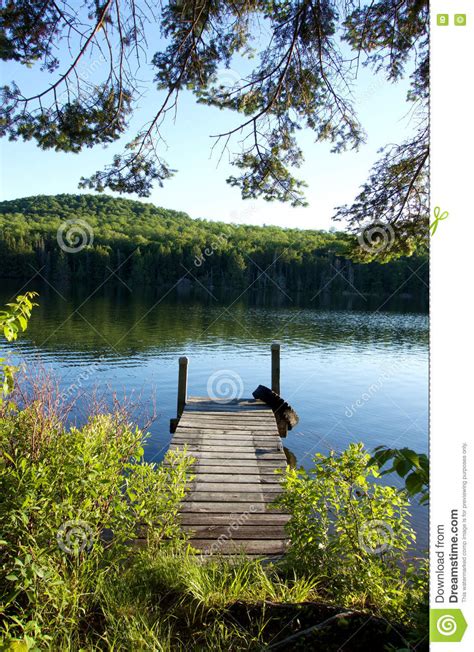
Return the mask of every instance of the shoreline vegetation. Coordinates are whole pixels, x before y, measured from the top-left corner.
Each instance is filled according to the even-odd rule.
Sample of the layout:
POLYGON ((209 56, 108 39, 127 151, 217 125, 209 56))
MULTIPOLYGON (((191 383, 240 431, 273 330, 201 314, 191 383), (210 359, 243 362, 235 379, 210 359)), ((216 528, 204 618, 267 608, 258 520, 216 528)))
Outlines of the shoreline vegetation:
MULTIPOLYGON (((413 556, 414 533, 408 519, 410 500, 427 500, 427 458, 406 449, 378 449, 372 459, 362 444, 351 444, 344 452, 314 455, 312 470, 288 469, 282 475, 283 492, 278 503, 291 513, 288 529, 292 544, 284 557, 270 562, 242 557, 202 556, 191 548, 179 526, 178 507, 192 478, 191 459, 182 453, 168 452, 165 465, 146 462, 143 457, 146 434, 133 423, 126 405, 116 404, 110 412, 101 404, 91 405, 88 422, 80 428, 65 425, 70 406, 62 400, 53 377, 28 375, 22 381, 5 359, 0 362, 0 523, 2 534, 0 545, 0 640, 6 650, 150 650, 162 651, 291 649, 340 650, 427 650, 428 586, 427 559, 413 556), (404 489, 378 483, 378 475, 395 472, 406 480, 404 489), (131 545, 138 534, 145 537, 144 546, 131 545)), ((0 329, 7 341, 14 341, 27 327, 37 296, 28 292, 0 312, 0 329)))
POLYGON ((428 301, 428 252, 421 251, 408 258, 401 258, 385 263, 359 263, 351 258, 355 237, 344 232, 290 229, 278 227, 223 223, 190 218, 186 213, 156 207, 151 204, 106 196, 65 195, 39 196, 0 202, 0 278, 24 280, 32 277, 38 269, 45 280, 65 290, 78 284, 85 288, 107 281, 124 283, 133 290, 173 288, 182 293, 207 289, 224 292, 250 288, 250 293, 259 296, 273 292, 327 299, 331 296, 358 297, 389 297, 393 292, 406 299, 414 298, 425 307, 428 301))

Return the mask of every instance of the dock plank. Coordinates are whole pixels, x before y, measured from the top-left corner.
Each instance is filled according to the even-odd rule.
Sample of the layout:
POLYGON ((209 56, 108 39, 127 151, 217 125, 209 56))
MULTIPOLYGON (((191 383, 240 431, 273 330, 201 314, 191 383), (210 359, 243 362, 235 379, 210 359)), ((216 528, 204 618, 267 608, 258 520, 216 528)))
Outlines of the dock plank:
POLYGON ((259 484, 263 486, 267 486, 270 484, 280 485, 280 479, 276 473, 274 477, 267 475, 263 476, 259 473, 231 473, 227 474, 219 473, 214 473, 216 474, 199 472, 193 482, 198 484, 221 483, 225 485, 228 483, 259 484))
POLYGON ((270 507, 270 501, 266 502, 229 502, 221 503, 213 501, 209 502, 191 501, 184 500, 181 505, 180 512, 209 512, 223 514, 233 513, 237 515, 243 515, 249 512, 256 514, 259 513, 286 514, 287 511, 270 507))
MULTIPOLYGON (((218 453, 221 452, 226 454, 230 451, 246 453, 253 451, 256 456, 263 454, 270 454, 279 452, 277 444, 260 446, 255 444, 251 446, 241 443, 224 442, 218 445, 213 443, 208 443, 204 441, 203 443, 199 442, 190 442, 186 444, 188 452, 192 453, 195 452, 214 452, 218 453)), ((175 445, 179 447, 180 443, 175 445)))
POLYGON ((251 503, 258 502, 271 503, 275 498, 275 493, 266 489, 259 488, 257 491, 245 491, 239 490, 227 491, 196 491, 192 490, 185 499, 185 502, 210 502, 212 501, 217 503, 236 502, 247 502, 251 503))
POLYGON ((239 447, 272 446, 278 448, 278 444, 273 440, 268 438, 255 437, 249 436, 244 438, 242 437, 228 437, 222 433, 218 436, 208 437, 201 435, 191 435, 188 437, 181 435, 174 438, 174 443, 184 445, 186 444, 193 445, 197 444, 235 446, 239 447))
MULTIPOLYGON (((243 469, 255 468, 258 472, 271 473, 273 474, 276 470, 284 470, 286 467, 286 461, 272 460, 271 461, 258 459, 237 461, 230 459, 228 460, 225 459, 221 460, 205 460, 203 461, 197 460, 195 466, 204 472, 206 467, 214 469, 215 466, 225 469, 225 472, 235 472, 235 468, 245 468, 243 469), (227 470, 227 466, 232 468, 227 470)), ((216 472, 215 469, 211 472, 216 472)))
POLYGON ((244 540, 236 539, 220 540, 215 538, 211 539, 190 539, 190 544, 197 549, 204 553, 235 554, 250 553, 268 556, 266 555, 282 554, 286 552, 287 546, 287 541, 283 539, 277 540, 256 540, 250 539, 244 540))
POLYGON ((284 528, 284 524, 276 525, 251 525, 245 524, 225 525, 216 525, 208 524, 202 525, 190 524, 183 527, 184 530, 191 535, 194 540, 199 539, 207 539, 230 536, 233 539, 262 540, 266 539, 275 540, 284 540, 286 537, 284 528))
POLYGON ((288 514, 275 512, 267 513, 247 513, 243 514, 239 513, 216 513, 212 514, 206 513, 199 513, 185 512, 180 514, 180 522, 183 526, 198 525, 216 525, 235 526, 240 524, 244 524, 252 527, 264 525, 283 525, 289 521, 290 517, 288 514))
MULTIPOLYGON (((193 450, 187 445, 187 456, 200 460, 214 460, 218 463, 227 460, 238 460, 242 461, 246 460, 250 461, 251 460, 255 461, 259 460, 266 461, 281 461, 281 457, 279 451, 271 452, 255 452, 257 451, 246 452, 234 451, 228 452, 228 448, 223 451, 203 451, 193 450)), ((170 450, 183 450, 183 446, 170 444, 170 450)))
POLYGON ((180 428, 184 432, 203 431, 210 434, 214 431, 223 431, 227 430, 237 434, 240 432, 260 432, 273 435, 279 434, 274 424, 270 425, 250 423, 248 424, 249 425, 235 422, 205 422, 201 421, 191 422, 186 421, 180 428))
POLYGON ((265 495, 272 493, 276 495, 282 492, 282 488, 278 483, 271 485, 267 484, 249 483, 225 482, 213 483, 199 481, 191 483, 190 488, 194 496, 199 496, 206 493, 219 492, 226 496, 230 493, 250 493, 254 494, 258 492, 261 493, 264 489, 265 495))

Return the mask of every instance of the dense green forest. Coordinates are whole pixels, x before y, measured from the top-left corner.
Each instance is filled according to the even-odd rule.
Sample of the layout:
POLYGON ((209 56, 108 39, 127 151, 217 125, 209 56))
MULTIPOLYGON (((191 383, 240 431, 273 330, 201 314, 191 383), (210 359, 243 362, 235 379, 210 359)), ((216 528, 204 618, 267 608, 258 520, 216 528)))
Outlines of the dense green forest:
POLYGON ((428 265, 426 252, 380 265, 376 263, 361 264, 349 259, 352 237, 346 233, 235 224, 190 218, 186 213, 157 207, 145 203, 101 195, 34 196, 0 203, 0 278, 28 279, 38 270, 50 282, 64 286, 78 282, 82 285, 96 284, 109 278, 115 282, 118 276, 132 287, 171 287, 185 275, 185 284, 213 288, 247 288, 250 284, 255 291, 278 286, 287 291, 315 294, 326 289, 332 293, 349 292, 387 296, 401 289, 404 295, 423 299, 427 297, 428 265))

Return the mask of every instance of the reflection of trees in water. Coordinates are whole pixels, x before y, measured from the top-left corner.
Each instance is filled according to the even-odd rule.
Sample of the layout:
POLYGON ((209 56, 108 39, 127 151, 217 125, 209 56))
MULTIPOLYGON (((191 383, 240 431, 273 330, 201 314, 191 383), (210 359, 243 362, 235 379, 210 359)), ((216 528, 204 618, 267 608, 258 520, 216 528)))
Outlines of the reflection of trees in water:
MULTIPOLYGON (((319 301, 307 302, 301 294, 291 303, 279 292, 255 295, 250 292, 233 303, 232 294, 214 299, 207 292, 193 293, 186 297, 171 294, 162 300, 162 295, 151 290, 129 292, 125 287, 109 286, 91 296, 85 291, 72 291, 63 299, 49 288, 38 284, 34 288, 40 293, 39 302, 25 338, 19 344, 33 342, 42 349, 97 350, 113 355, 112 346, 117 352, 148 351, 154 355, 158 346, 161 351, 175 350, 178 345, 184 353, 191 346, 225 343, 231 346, 233 340, 236 347, 247 344, 253 347, 259 342, 266 345, 276 337, 283 339, 286 347, 321 346, 336 344, 391 342, 426 345, 428 334, 425 315, 387 313, 374 314, 366 311, 368 306, 358 297, 349 296, 333 297, 330 307, 323 307, 319 301), (347 311, 348 306, 366 309, 347 311), (47 340, 48 334, 53 332, 54 336, 47 340)), ((17 288, 3 288, 5 303, 17 288)))

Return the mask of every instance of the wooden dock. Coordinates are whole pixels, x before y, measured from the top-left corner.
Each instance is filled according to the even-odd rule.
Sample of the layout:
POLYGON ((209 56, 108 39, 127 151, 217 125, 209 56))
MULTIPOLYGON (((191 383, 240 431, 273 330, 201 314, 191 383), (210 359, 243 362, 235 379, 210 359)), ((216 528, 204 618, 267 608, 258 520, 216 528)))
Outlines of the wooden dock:
POLYGON ((187 358, 180 358, 180 367, 178 399, 178 420, 173 420, 175 431, 169 449, 179 450, 186 446, 189 455, 196 459, 192 471, 194 475, 187 497, 181 506, 180 515, 182 526, 190 535, 190 544, 205 554, 233 554, 241 552, 249 556, 271 556, 283 554, 287 550, 288 539, 284 526, 289 518, 289 514, 269 506, 282 490, 280 484, 281 477, 275 473, 276 469, 286 469, 286 459, 273 410, 261 401, 253 399, 237 399, 229 401, 212 400, 208 397, 186 397, 187 358))

